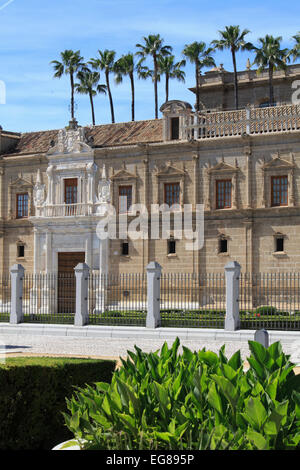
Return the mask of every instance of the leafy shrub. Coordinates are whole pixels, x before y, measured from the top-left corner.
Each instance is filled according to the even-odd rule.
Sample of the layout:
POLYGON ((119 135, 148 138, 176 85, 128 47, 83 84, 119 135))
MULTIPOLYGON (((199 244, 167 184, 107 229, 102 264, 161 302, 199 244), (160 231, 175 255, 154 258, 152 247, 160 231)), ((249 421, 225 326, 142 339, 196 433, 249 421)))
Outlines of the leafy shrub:
POLYGON ((254 313, 262 315, 271 315, 276 314, 277 310, 276 307, 272 306, 263 306, 256 308, 256 309, 254 313))
POLYGON ((252 354, 249 360, 250 368, 245 373, 239 350, 228 360, 224 353, 224 345, 218 355, 205 349, 194 353, 184 346, 182 355, 178 354, 179 342, 178 337, 170 349, 165 342, 160 352, 146 353, 135 346, 135 353, 128 351, 129 358, 122 362, 122 367, 114 373, 111 384, 99 382, 93 386, 78 389, 67 403, 69 413, 64 414, 66 424, 85 449, 156 449, 160 450, 201 449, 295 449, 299 447, 300 439, 300 376, 295 375, 293 365, 282 351, 280 343, 274 343, 267 350, 258 343, 250 341, 249 346, 252 354))
POLYGON ((72 435, 65 425, 62 412, 67 411, 66 402, 66 397, 70 398, 74 392, 74 386, 83 386, 94 383, 101 377, 103 381, 110 382, 116 362, 87 359, 55 358, 32 358, 8 358, 6 363, 0 365, 0 382, 1 386, 0 399, 0 450, 27 450, 36 449, 50 450, 56 443, 72 438, 72 435))

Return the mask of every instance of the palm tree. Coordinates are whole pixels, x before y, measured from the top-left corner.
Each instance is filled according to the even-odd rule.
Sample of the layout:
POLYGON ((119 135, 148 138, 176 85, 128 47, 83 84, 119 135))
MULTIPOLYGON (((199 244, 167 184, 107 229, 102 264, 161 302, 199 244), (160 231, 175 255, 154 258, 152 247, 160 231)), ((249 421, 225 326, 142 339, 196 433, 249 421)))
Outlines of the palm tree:
POLYGON ((85 94, 89 95, 91 107, 92 115, 92 120, 94 126, 95 124, 95 115, 93 98, 99 93, 106 93, 106 85, 102 84, 99 84, 100 76, 100 72, 93 72, 86 68, 83 70, 78 72, 77 77, 79 79, 79 83, 75 83, 75 91, 80 94, 85 94))
POLYGON ((89 63, 96 70, 104 70, 106 79, 106 85, 109 98, 111 113, 111 117, 112 123, 115 123, 114 109, 113 102, 110 85, 109 77, 110 73, 114 71, 115 51, 107 49, 103 51, 99 50, 98 51, 100 58, 95 58, 90 60, 89 63))
POLYGON ((184 59, 179 62, 175 63, 175 56, 171 55, 164 57, 159 57, 158 62, 158 69, 159 75, 164 74, 166 79, 165 85, 166 95, 166 103, 169 98, 169 79, 177 79, 178 81, 185 82, 185 72, 180 68, 185 66, 186 62, 184 59))
POLYGON ((295 42, 295 44, 293 48, 291 50, 288 55, 291 56, 289 55, 293 56, 293 60, 295 61, 296 59, 300 57, 300 32, 299 32, 294 36, 292 38, 295 42))
POLYGON ((160 56, 164 57, 171 54, 172 47, 167 45, 163 45, 164 40, 160 36, 159 34, 154 35, 152 34, 147 37, 143 37, 144 44, 136 44, 136 47, 140 49, 135 54, 143 59, 147 57, 147 56, 151 56, 153 60, 153 79, 154 83, 155 103, 155 119, 158 119, 158 93, 157 89, 158 77, 158 59, 160 56))
POLYGON ((134 59, 134 54, 130 53, 124 55, 115 62, 114 68, 115 76, 115 80, 117 84, 122 83, 123 77, 128 76, 130 80, 131 86, 131 97, 132 95, 131 104, 131 113, 132 121, 136 120, 135 119, 135 91, 134 76, 134 72, 139 71, 139 64, 136 65, 134 59))
POLYGON ((55 73, 54 76, 56 78, 61 78, 64 74, 70 76, 71 92, 71 116, 74 121, 74 90, 75 92, 74 80, 77 73, 84 68, 85 65, 79 51, 66 50, 63 52, 61 52, 61 62, 56 60, 49 62, 53 65, 55 73))
POLYGON ((190 44, 186 44, 182 52, 184 56, 188 58, 191 63, 195 64, 196 93, 196 111, 199 112, 200 108, 200 100, 199 96, 200 84, 200 72, 202 68, 207 67, 215 66, 215 61, 211 55, 212 49, 208 48, 207 50, 205 42, 196 42, 196 41, 190 44))
POLYGON ((255 55, 254 64, 258 65, 258 71, 260 72, 268 67, 269 73, 269 103, 271 107, 274 103, 273 71, 277 69, 286 69, 286 63, 290 60, 289 55, 289 49, 280 49, 280 44, 282 40, 282 37, 274 37, 270 35, 267 35, 263 38, 259 38, 260 47, 255 47, 256 57, 255 55))
POLYGON ((233 64, 234 74, 234 89, 235 103, 235 107, 237 110, 239 106, 238 93, 238 80, 237 76, 236 53, 240 50, 253 50, 253 45, 249 42, 245 42, 245 36, 250 32, 247 28, 241 31, 239 26, 226 26, 224 31, 219 31, 220 39, 212 41, 211 44, 214 48, 220 50, 229 49, 231 52, 233 64))

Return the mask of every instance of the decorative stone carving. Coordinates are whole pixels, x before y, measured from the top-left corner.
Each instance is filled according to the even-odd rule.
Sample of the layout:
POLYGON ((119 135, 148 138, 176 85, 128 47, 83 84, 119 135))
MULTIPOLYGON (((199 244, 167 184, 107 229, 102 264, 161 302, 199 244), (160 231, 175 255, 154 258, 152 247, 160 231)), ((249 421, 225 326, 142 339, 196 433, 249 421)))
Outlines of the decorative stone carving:
POLYGON ((98 187, 98 199, 100 203, 109 203, 110 201, 110 189, 111 183, 107 177, 106 168, 104 164, 102 174, 102 178, 99 182, 98 187))
POLYGON ((108 179, 105 164, 103 167, 101 180, 99 181, 98 188, 98 200, 99 206, 97 210, 97 214, 101 214, 106 210, 105 206, 111 202, 111 181, 108 179))
POLYGON ((109 203, 110 201, 110 182, 108 181, 103 180, 99 182, 98 189, 98 198, 99 202, 104 203, 109 203))
POLYGON ((33 198, 34 206, 37 207, 41 206, 44 204, 45 200, 45 186, 46 185, 42 184, 41 178, 41 174, 40 170, 38 170, 37 175, 37 180, 33 190, 33 198))
POLYGON ((76 127, 78 128, 64 129, 59 130, 58 135, 57 144, 50 148, 48 152, 49 155, 54 154, 69 154, 87 152, 91 152, 91 147, 88 145, 86 143, 84 128, 80 127, 76 127))

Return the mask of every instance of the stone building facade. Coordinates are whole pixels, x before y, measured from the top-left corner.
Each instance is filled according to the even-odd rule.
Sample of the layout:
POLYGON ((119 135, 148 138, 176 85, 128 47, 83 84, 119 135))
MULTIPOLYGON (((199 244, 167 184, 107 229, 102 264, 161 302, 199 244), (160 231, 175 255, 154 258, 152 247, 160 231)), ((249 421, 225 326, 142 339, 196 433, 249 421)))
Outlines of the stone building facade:
MULTIPOLYGON (((200 88, 199 92, 201 109, 208 111, 214 111, 229 110, 234 108, 234 74, 225 70, 222 64, 200 75, 200 88)), ((268 105, 269 99, 269 75, 267 70, 257 73, 257 70, 251 70, 249 60, 245 71, 238 71, 239 101, 239 107, 243 108, 250 104, 256 107, 263 107, 268 105)), ((274 100, 277 106, 291 103, 293 93, 296 91, 292 84, 300 80, 300 68, 299 64, 287 66, 286 70, 275 70, 273 79, 274 91, 274 100)), ((197 92, 195 88, 190 89, 193 93, 197 92)), ((299 84, 295 86, 299 89, 299 84)))
MULTIPOLYGON (((300 105, 278 103, 274 108, 262 107, 253 98, 253 87, 248 85, 248 95, 250 106, 239 111, 226 111, 195 114, 190 103, 175 100, 167 102, 161 107, 162 119, 86 127, 80 127, 74 121, 65 129, 21 134, 0 130, 0 272, 6 273, 13 264, 20 262, 28 272, 54 272, 72 269, 79 262, 85 261, 95 271, 117 273, 144 272, 150 261, 157 261, 166 272, 206 273, 223 271, 224 265, 233 260, 240 262, 243 272, 295 272, 300 270, 300 105), (177 237, 172 224, 167 238, 133 239, 119 236, 115 239, 101 240, 97 231, 98 224, 105 216, 108 205, 115 207, 117 214, 127 212, 128 222, 135 220, 138 214, 128 211, 130 204, 139 204, 147 208, 149 215, 153 204, 158 206, 178 203, 177 214, 188 204, 192 208, 194 220, 197 206, 204 208, 204 246, 198 250, 186 250, 187 239, 177 237)), ((282 92, 283 101, 290 101, 285 90, 291 85, 282 78, 284 84, 282 92)), ((215 95, 217 108, 220 104, 217 91, 220 87, 216 84, 215 95)), ((156 212, 156 217, 162 218, 162 214, 156 212)))

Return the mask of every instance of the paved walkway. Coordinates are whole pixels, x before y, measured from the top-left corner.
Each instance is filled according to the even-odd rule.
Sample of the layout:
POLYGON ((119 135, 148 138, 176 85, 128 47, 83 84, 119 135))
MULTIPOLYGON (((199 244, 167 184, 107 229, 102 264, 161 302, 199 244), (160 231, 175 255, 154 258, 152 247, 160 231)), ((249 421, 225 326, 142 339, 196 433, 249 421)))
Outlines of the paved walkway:
MULTIPOLYGON (((155 351, 161 348, 165 340, 170 346, 173 342, 174 338, 165 339, 163 338, 131 338, 92 337, 58 336, 27 334, 14 334, 4 333, 0 328, 0 357, 7 356, 25 355, 62 356, 108 358, 118 359, 120 357, 127 357, 127 350, 134 350, 134 345, 136 345, 145 351, 155 351)), ((231 341, 230 339, 220 340, 213 340, 210 338, 201 337, 196 339, 181 339, 180 344, 189 348, 193 351, 205 348, 212 351, 217 352, 222 345, 225 344, 225 353, 228 358, 236 351, 240 349, 244 361, 250 354, 247 341, 231 341)), ((300 366, 300 342, 299 341, 282 342, 283 349, 286 354, 291 354, 293 362, 300 366)))

